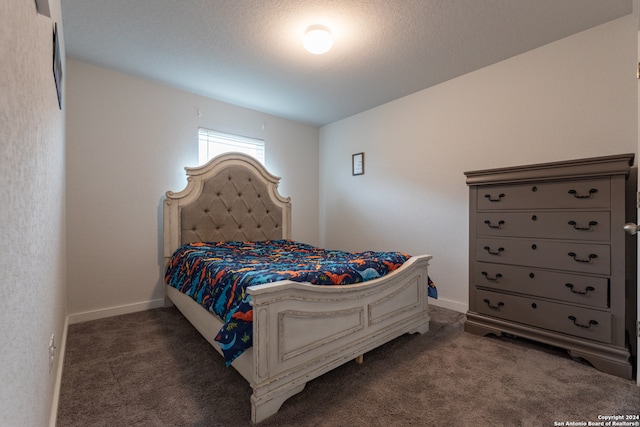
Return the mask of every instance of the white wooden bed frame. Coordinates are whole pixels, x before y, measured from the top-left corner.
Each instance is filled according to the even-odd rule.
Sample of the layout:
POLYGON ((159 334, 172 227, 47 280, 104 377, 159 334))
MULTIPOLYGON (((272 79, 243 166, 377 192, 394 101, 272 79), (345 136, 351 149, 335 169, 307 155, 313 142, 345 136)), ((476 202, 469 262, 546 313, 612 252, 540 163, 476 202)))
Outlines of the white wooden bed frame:
MULTIPOLYGON (((282 281, 248 288, 254 312, 253 333, 253 346, 231 364, 251 385, 252 422, 257 423, 276 413, 286 399, 303 390, 307 382, 371 350, 405 333, 426 333, 429 327, 427 284, 430 255, 413 256, 400 268, 384 277, 358 284, 338 286, 320 286, 290 281, 282 281)), ((216 157, 204 166, 187 169, 187 187, 179 193, 167 192, 164 202, 164 251, 165 265, 175 250, 183 244, 196 241, 291 239, 291 199, 280 196, 277 189, 280 178, 272 175, 256 160, 243 154, 233 153, 216 157), (222 206, 227 212, 219 215, 222 206)), ((205 309, 188 296, 167 285, 166 295, 203 336, 221 353, 218 343, 214 339, 222 324, 218 317, 205 309)))

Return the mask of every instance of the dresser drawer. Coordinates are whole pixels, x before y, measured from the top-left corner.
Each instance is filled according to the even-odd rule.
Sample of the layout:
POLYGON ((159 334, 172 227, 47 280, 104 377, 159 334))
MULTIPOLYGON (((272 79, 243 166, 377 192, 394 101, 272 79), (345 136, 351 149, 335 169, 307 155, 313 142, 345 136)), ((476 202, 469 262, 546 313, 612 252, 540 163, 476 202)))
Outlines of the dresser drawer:
POLYGON ((486 186, 477 186, 477 210, 527 209, 564 208, 610 208, 610 179, 605 177, 600 179, 564 181, 560 182, 544 182, 532 184, 521 184, 486 186))
POLYGON ((501 239, 479 238, 476 241, 476 260, 479 261, 522 266, 539 267, 592 274, 608 275, 610 271, 610 246, 606 244, 567 242, 559 242, 548 240, 520 239, 501 239))
POLYGON ((574 240, 609 241, 610 237, 610 213, 606 211, 582 212, 573 212, 569 211, 559 212, 534 211, 532 212, 484 212, 476 214, 476 228, 478 236, 500 237, 498 236, 552 238, 574 240))
POLYGON ((482 287, 490 289, 546 298, 604 309, 608 309, 608 292, 609 282, 608 278, 571 274, 516 266, 475 262, 473 266, 473 281, 472 286, 482 287))
POLYGON ((611 342, 611 316, 609 312, 538 300, 534 298, 523 297, 488 291, 478 290, 476 294, 476 308, 479 313, 511 321, 530 325, 570 335, 602 342, 611 342))

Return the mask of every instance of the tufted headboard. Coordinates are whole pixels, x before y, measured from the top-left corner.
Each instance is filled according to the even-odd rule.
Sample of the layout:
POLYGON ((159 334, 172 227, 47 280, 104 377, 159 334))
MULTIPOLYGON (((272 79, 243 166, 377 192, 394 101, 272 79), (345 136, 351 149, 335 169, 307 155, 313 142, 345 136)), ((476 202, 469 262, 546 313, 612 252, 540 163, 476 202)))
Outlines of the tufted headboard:
POLYGON ((290 198, 281 197, 277 189, 280 178, 271 174, 254 158, 238 153, 230 153, 216 157, 203 166, 185 168, 187 175, 187 186, 183 191, 176 193, 168 191, 164 203, 164 257, 166 261, 177 248, 186 243, 202 241, 256 241, 274 239, 287 239, 291 237, 291 207, 290 198))

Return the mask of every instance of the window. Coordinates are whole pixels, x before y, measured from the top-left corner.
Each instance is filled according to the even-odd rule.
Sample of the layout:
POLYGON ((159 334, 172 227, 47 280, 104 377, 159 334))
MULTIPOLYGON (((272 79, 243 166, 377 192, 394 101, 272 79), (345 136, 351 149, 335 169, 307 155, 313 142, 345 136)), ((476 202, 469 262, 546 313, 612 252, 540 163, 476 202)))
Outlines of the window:
POLYGON ((246 137, 207 129, 203 128, 199 128, 198 134, 199 144, 199 162, 201 166, 214 157, 229 152, 240 152, 251 156, 257 159, 260 163, 264 164, 264 140, 246 137))

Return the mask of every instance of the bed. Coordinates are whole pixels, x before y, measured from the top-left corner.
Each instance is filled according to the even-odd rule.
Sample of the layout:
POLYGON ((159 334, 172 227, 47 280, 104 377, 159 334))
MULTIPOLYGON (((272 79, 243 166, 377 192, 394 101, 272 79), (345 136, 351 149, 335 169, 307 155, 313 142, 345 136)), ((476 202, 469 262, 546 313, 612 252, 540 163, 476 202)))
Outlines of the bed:
MULTIPOLYGON (((307 382, 351 360, 362 360, 363 354, 405 333, 426 333, 429 327, 428 304, 429 285, 428 268, 430 255, 410 256, 397 268, 382 277, 347 285, 317 285, 289 280, 280 280, 247 287, 248 301, 252 308, 251 334, 253 343, 230 363, 252 386, 251 406, 252 422, 257 423, 276 413, 286 399, 303 390, 307 382)), ((168 191, 163 203, 164 223, 164 251, 165 266, 169 265, 174 254, 186 245, 207 242, 291 242, 291 200, 280 195, 277 188, 280 178, 269 173, 259 162, 243 154, 231 153, 216 157, 204 166, 186 169, 187 184, 184 190, 176 193, 168 191)), ((224 354, 216 338, 225 321, 173 286, 165 285, 166 296, 220 354, 224 354)))

